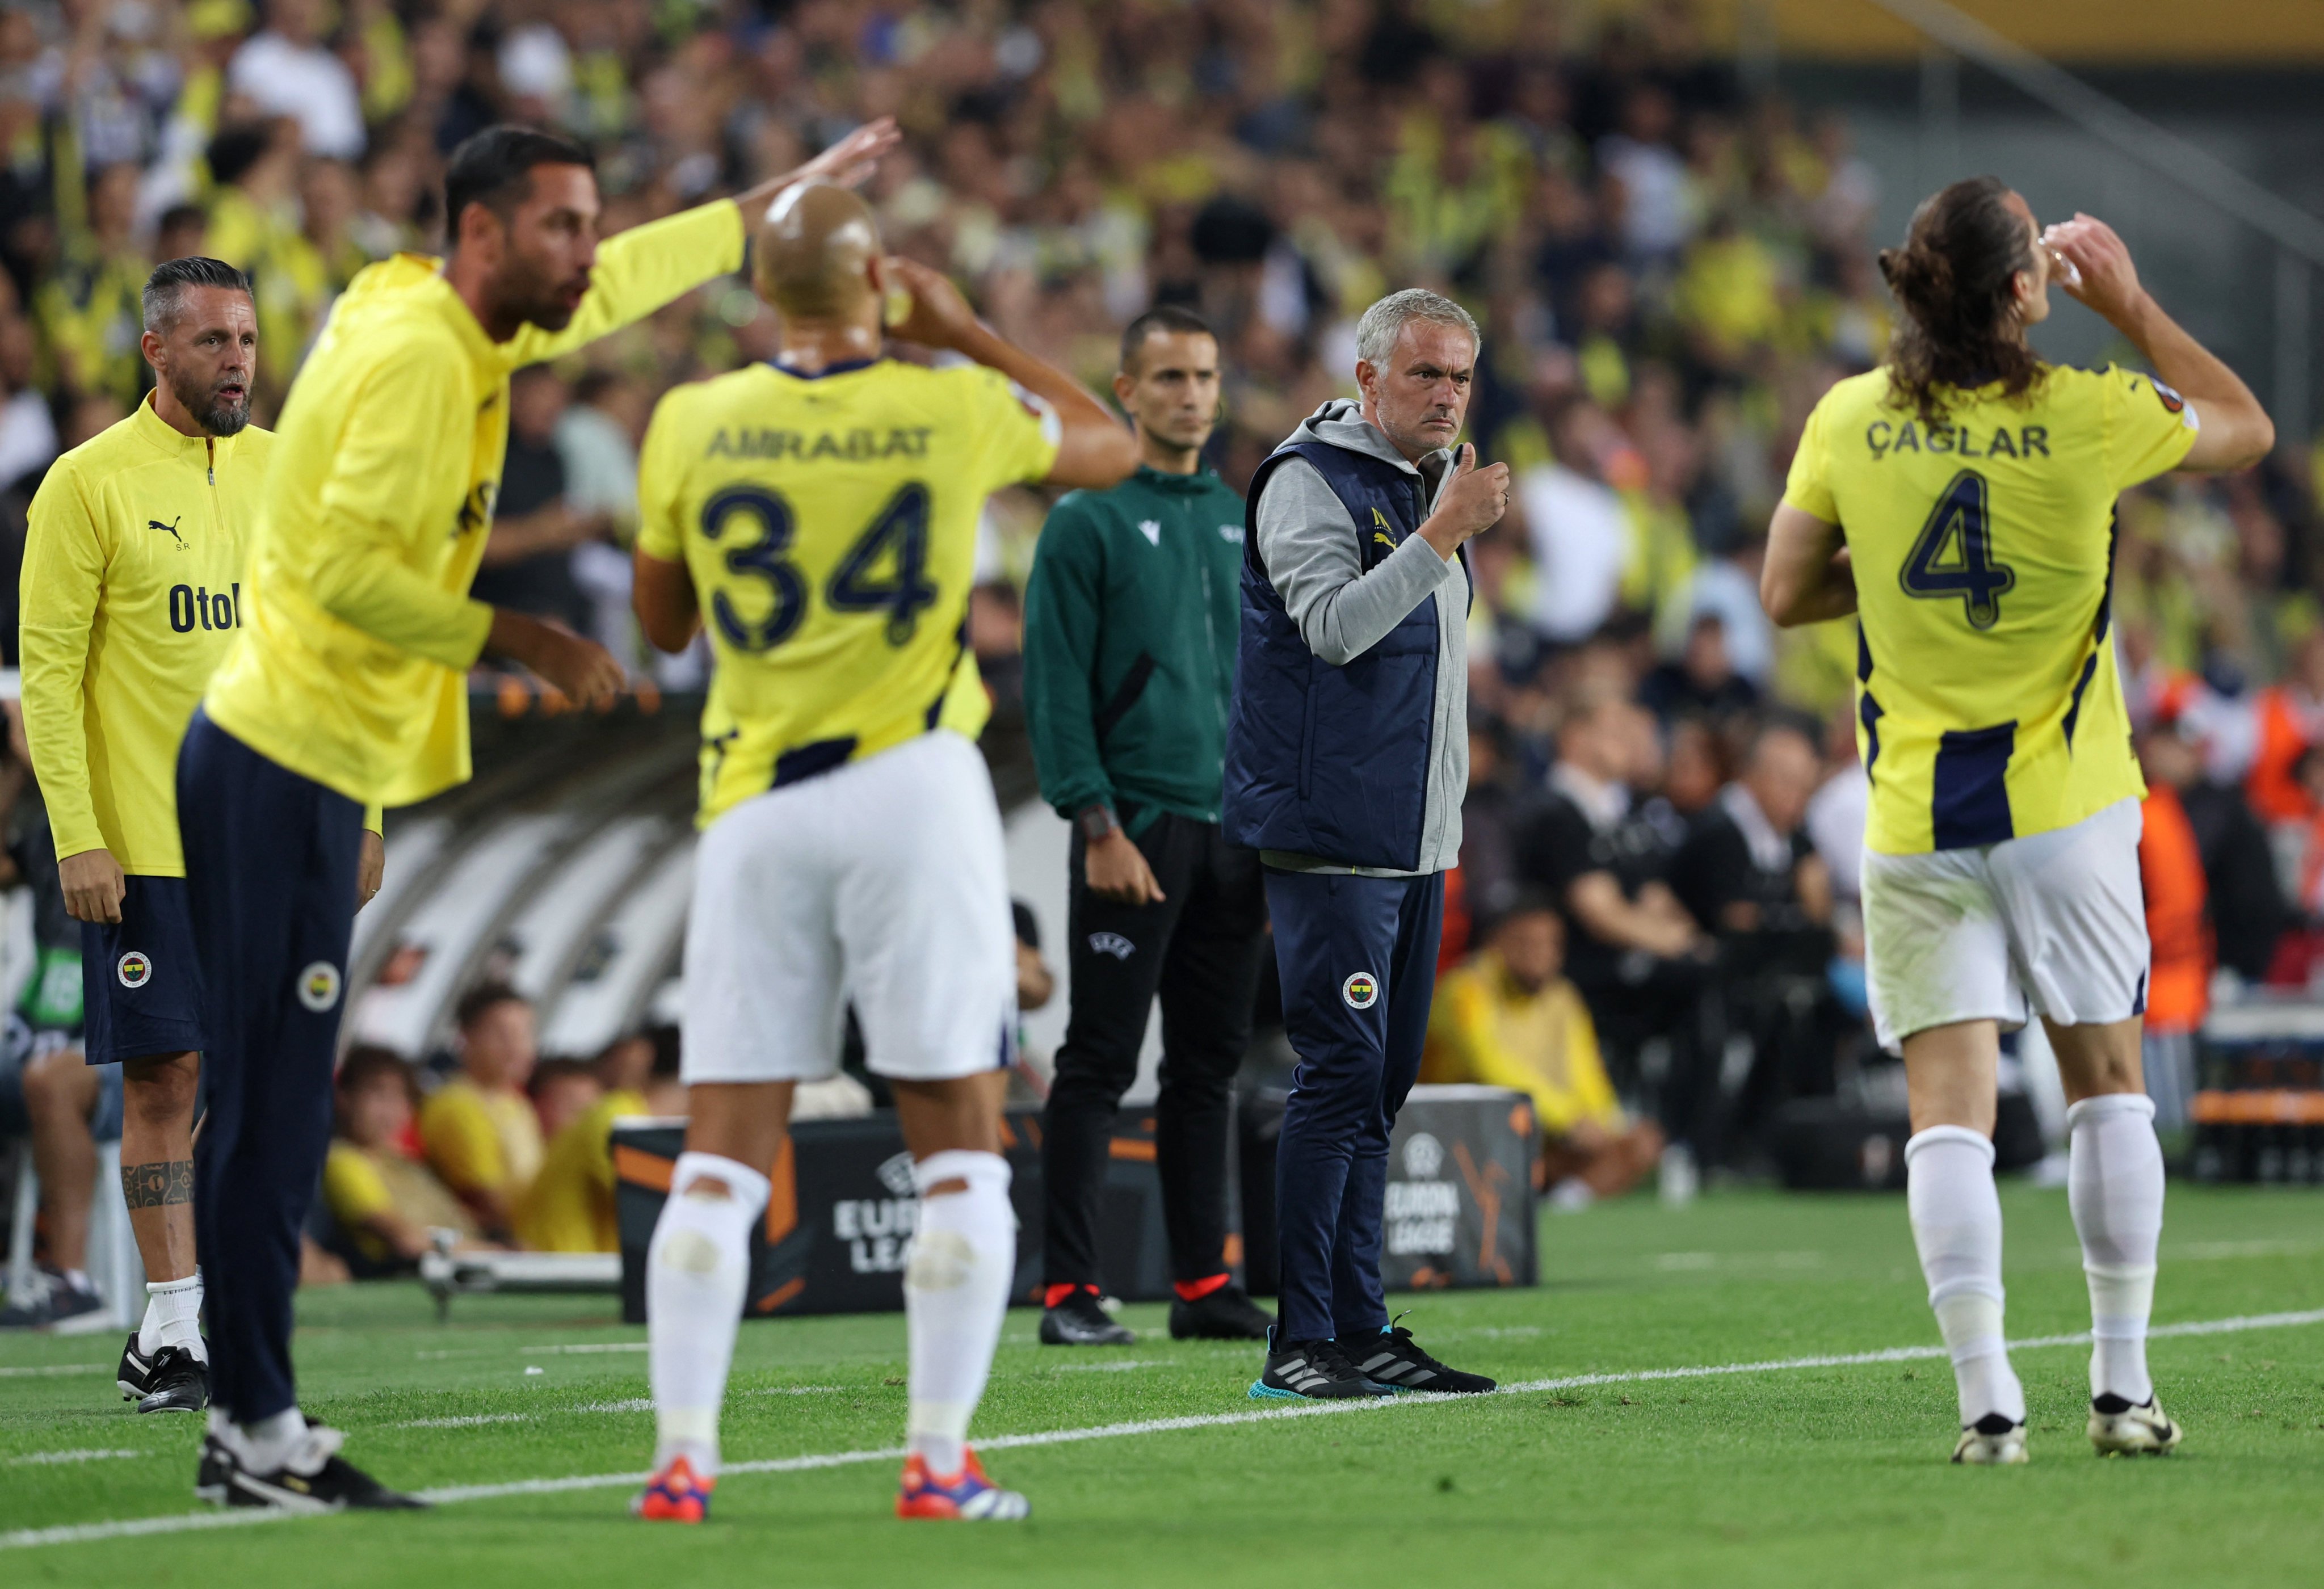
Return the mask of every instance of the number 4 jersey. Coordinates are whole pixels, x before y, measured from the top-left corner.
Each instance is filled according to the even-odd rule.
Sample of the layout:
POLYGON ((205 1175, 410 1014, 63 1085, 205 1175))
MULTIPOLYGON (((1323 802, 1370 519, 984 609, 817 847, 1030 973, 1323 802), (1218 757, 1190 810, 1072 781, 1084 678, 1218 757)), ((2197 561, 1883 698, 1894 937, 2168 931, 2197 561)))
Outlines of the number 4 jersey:
POLYGON ((993 490, 1046 477, 1056 456, 1060 428, 1049 409, 992 370, 970 365, 935 369, 884 360, 835 367, 810 379, 765 364, 670 392, 657 408, 641 456, 641 550, 688 567, 717 661, 702 725, 701 825, 742 799, 897 745, 940 725, 976 737, 989 707, 964 633, 981 510, 993 490))
POLYGON ((2139 373, 2052 366, 2029 394, 2010 402, 1997 385, 1947 393, 1946 422, 1932 428, 1893 400, 1885 369, 1839 382, 1809 419, 1788 477, 1786 502, 1841 529, 1850 550, 1858 606, 1858 741, 1872 788, 1866 847, 1893 855, 1987 845, 2061 827, 2144 790, 2132 748, 2109 624, 2116 499, 2121 489, 2176 467, 2193 443, 2197 416, 2175 393, 2139 373))

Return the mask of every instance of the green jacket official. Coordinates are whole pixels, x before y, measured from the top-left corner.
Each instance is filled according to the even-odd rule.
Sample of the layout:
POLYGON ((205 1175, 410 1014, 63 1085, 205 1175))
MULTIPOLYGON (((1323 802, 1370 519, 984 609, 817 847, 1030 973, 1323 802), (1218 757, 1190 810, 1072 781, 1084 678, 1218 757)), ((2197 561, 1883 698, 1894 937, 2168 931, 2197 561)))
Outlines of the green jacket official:
POLYGON ((1111 491, 1071 493, 1055 506, 1042 531, 1026 594, 1025 692, 1030 737, 1044 798, 1069 820, 1092 807, 1122 808, 1122 821, 1135 835, 1160 810, 1211 824, 1220 821, 1222 755, 1238 633, 1243 499, 1207 467, 1182 476, 1143 467, 1111 491))

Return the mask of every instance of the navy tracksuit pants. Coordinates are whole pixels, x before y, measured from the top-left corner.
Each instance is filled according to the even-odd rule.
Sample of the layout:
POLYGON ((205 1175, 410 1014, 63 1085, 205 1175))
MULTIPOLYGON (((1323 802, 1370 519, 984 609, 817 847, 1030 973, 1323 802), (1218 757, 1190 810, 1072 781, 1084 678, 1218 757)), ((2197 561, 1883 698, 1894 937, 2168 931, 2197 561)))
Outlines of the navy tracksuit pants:
POLYGON ((1283 1122, 1277 1154, 1280 1340, 1375 1335, 1388 1324, 1379 1269, 1389 1138, 1398 1111, 1417 1076, 1430 1011, 1443 914, 1443 875, 1384 878, 1268 870, 1266 875, 1288 1038, 1298 1059, 1283 1122))
POLYGON ((252 1424, 297 1405, 290 1349, 301 1230, 317 1190, 331 1133, 333 1075, 355 893, 363 811, 356 802, 278 765, 197 713, 179 754, 177 790, 194 939, 200 957, 208 1116, 197 1150, 196 1233, 207 1286, 213 1402, 240 1424, 252 1424))

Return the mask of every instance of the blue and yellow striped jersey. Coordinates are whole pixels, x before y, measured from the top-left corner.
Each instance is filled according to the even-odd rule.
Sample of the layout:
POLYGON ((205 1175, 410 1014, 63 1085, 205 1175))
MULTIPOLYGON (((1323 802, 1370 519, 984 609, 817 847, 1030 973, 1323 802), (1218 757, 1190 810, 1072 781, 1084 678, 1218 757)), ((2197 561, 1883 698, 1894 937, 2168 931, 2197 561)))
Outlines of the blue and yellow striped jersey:
POLYGON ((688 567, 717 661, 702 725, 702 824, 741 800, 945 725, 974 738, 989 709, 964 633, 981 508, 993 490, 1045 477, 1056 459, 1060 429, 1047 407, 982 365, 932 369, 881 359, 807 378, 762 365, 670 392, 657 407, 641 457, 641 550, 688 567))
POLYGON ((2068 826, 2122 799, 2143 796, 2108 626, 2116 497, 2123 488, 2176 467, 2193 444, 2197 416, 2176 393, 2140 373, 2052 366, 2030 393, 2007 402, 1998 385, 1949 393, 1946 423, 1930 428, 1892 401, 1886 370, 1839 382, 1812 413, 1791 469, 1785 501, 1841 529, 1850 550, 1858 605, 1858 740, 1873 789, 1866 845, 1878 854, 1913 854, 1986 845, 2068 826))

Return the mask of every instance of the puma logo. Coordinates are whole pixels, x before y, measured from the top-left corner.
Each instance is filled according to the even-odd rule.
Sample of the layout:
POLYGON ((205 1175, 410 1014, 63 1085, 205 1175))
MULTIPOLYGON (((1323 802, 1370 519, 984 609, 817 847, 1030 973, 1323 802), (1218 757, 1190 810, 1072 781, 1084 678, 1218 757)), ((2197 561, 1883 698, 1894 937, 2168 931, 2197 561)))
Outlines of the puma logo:
POLYGON ((178 522, 182 517, 181 513, 179 518, 166 524, 156 519, 148 519, 148 528, 169 533, 183 550, 187 547, 177 527, 178 522))

